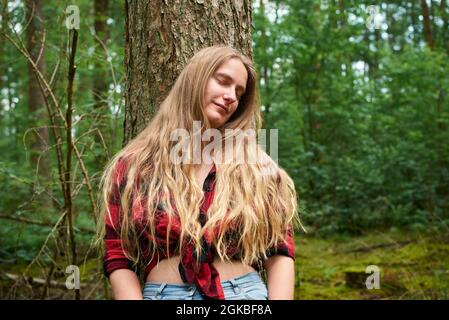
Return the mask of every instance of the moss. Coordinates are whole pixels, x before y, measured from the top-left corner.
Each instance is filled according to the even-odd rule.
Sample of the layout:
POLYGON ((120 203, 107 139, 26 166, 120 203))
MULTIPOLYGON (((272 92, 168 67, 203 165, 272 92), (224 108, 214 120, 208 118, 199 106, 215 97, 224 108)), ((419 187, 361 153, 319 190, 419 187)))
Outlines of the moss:
POLYGON ((390 232, 388 233, 374 233, 355 238, 346 237, 316 238, 308 235, 297 238, 297 257, 296 262, 298 283, 295 294, 295 299, 447 299, 449 288, 449 243, 446 238, 432 234, 409 234, 401 232, 390 232), (379 267, 380 273, 380 289, 350 288, 346 285, 345 273, 350 272, 364 273, 368 265, 375 265, 379 267))
MULTIPOLYGON (((330 237, 324 239, 306 235, 296 237, 296 278, 295 299, 333 299, 337 300, 360 299, 449 299, 449 237, 435 234, 414 234, 399 232, 377 233, 379 232, 351 238, 346 236, 330 237), (346 284, 346 272, 355 272, 364 274, 368 265, 377 265, 380 270, 380 289, 352 288, 346 284)), ((20 275, 26 269, 28 264, 19 260, 14 264, 0 263, 0 298, 40 299, 42 287, 19 286, 13 296, 11 288, 14 282, 5 277, 5 273, 20 275)), ((85 261, 80 261, 80 283, 86 287, 80 291, 83 298, 104 299, 104 290, 101 282, 102 272, 99 260, 94 257, 85 261)), ((44 278, 49 264, 41 262, 35 263, 28 269, 27 276, 44 278)), ((48 299, 73 299, 73 291, 64 288, 59 289, 51 288, 48 299)), ((65 273, 66 262, 64 257, 60 257, 59 267, 54 273, 53 280, 63 284, 69 275, 65 273)), ((79 256, 84 256, 80 251, 79 256)))

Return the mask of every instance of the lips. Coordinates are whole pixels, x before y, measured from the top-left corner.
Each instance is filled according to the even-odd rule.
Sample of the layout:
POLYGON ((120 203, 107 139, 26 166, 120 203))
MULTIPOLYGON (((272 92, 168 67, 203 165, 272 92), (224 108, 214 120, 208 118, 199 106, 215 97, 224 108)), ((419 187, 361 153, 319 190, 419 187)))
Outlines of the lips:
POLYGON ((223 112, 227 113, 227 109, 224 105, 214 102, 213 103, 221 109, 222 109, 223 112))

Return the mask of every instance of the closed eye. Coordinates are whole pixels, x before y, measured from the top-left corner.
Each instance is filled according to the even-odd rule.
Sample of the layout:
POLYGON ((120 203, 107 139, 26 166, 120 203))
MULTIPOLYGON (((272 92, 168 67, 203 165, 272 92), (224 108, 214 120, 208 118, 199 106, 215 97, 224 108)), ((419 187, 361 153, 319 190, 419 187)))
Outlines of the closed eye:
MULTIPOLYGON (((221 85, 225 86, 229 86, 230 84, 226 79, 218 78, 217 77, 217 82, 221 85)), ((236 90, 236 99, 238 100, 240 99, 242 95, 239 91, 240 90, 236 90)))
MULTIPOLYGON (((233 82, 233 78, 223 73, 219 73, 215 75, 215 77, 219 84, 227 86, 231 85, 233 82)), ((240 99, 243 95, 245 91, 245 88, 240 85, 237 84, 236 87, 236 95, 237 99, 240 99)))
POLYGON ((230 85, 231 83, 231 81, 225 77, 217 76, 216 78, 219 84, 220 83, 222 85, 230 85))

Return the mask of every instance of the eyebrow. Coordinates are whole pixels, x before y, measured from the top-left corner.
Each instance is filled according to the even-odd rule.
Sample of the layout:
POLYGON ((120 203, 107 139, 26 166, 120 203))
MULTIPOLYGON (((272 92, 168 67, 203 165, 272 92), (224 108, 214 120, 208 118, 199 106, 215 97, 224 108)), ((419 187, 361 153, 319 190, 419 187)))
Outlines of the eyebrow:
MULTIPOLYGON (((230 76, 227 74, 220 72, 216 74, 216 76, 221 77, 223 77, 227 79, 227 80, 234 81, 234 79, 230 76)), ((246 88, 242 86, 237 84, 236 86, 238 90, 240 90, 242 94, 245 92, 246 88)))

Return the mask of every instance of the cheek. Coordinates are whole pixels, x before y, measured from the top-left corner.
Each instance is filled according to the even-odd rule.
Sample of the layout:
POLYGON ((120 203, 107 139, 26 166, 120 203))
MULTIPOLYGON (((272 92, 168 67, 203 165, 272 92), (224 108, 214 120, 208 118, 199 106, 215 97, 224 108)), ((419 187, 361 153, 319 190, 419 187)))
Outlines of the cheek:
POLYGON ((205 93, 205 97, 211 99, 221 95, 222 94, 222 90, 220 86, 213 82, 211 82, 206 86, 205 93))
POLYGON ((217 87, 213 79, 210 79, 207 83, 205 89, 205 96, 210 97, 212 97, 217 90, 217 87))
POLYGON ((208 87, 207 86, 204 92, 204 102, 207 104, 209 102, 210 98, 210 91, 208 87))
POLYGON ((239 103, 240 102, 235 102, 232 107, 232 111, 231 115, 237 110, 239 103))

